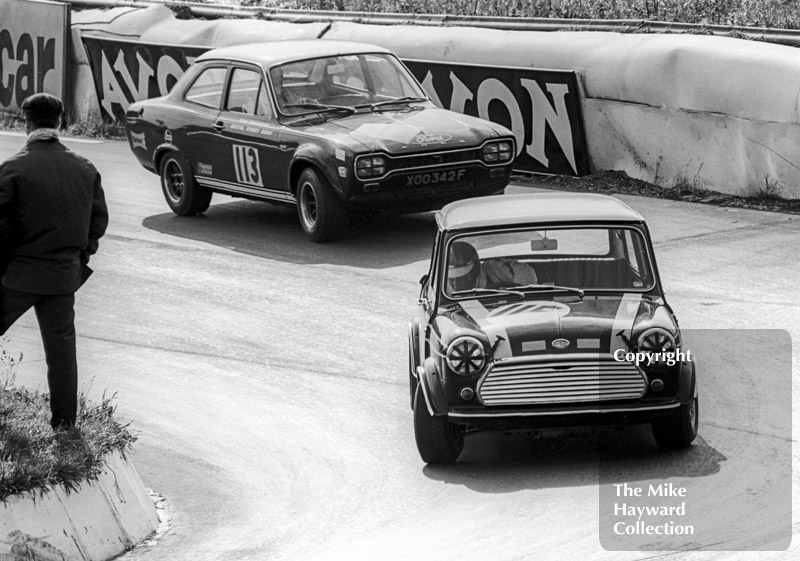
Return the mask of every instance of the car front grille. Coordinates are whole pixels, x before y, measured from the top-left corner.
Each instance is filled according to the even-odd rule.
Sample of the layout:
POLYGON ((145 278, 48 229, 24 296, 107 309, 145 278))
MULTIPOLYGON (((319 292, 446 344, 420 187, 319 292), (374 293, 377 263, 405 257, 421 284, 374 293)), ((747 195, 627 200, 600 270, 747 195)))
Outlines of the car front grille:
POLYGON ((416 154, 404 156, 392 156, 388 158, 387 165, 389 172, 419 169, 463 163, 478 163, 481 161, 480 154, 480 149, 468 149, 464 150, 441 151, 427 154, 416 154))
POLYGON ((496 362, 478 384, 478 394, 482 402, 488 406, 549 404, 571 402, 591 402, 622 399, 637 399, 645 393, 646 379, 634 364, 594 355, 590 358, 574 356, 555 359, 549 357, 545 360, 512 360, 496 362))

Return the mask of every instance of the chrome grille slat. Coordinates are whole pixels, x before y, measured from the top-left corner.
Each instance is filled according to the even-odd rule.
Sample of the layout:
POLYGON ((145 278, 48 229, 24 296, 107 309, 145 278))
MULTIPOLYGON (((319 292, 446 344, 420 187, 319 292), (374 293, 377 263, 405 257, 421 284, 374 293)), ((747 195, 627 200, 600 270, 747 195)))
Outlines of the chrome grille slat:
MULTIPOLYGON (((598 388, 590 388, 583 386, 578 387, 572 386, 560 386, 556 387, 542 388, 532 389, 529 387, 506 388, 493 390, 483 390, 483 396, 492 395, 509 395, 523 393, 538 393, 542 394, 562 392, 585 393, 599 394, 598 388)), ((615 385, 603 388, 603 391, 624 390, 630 389, 637 390, 640 388, 634 385, 626 386, 615 385)))
MULTIPOLYGON (((516 400, 524 398, 536 399, 537 398, 545 399, 558 398, 575 398, 583 396, 584 397, 594 399, 596 392, 591 392, 587 391, 583 392, 563 392, 542 393, 536 392, 524 392, 505 394, 494 396, 495 399, 500 400, 516 400)), ((627 392, 619 391, 609 391, 606 395, 624 396, 627 392)))
MULTIPOLYGON (((560 380, 543 383, 537 382, 535 387, 554 387, 577 386, 586 386, 591 384, 594 380, 560 380)), ((521 382, 511 383, 501 382, 503 383, 492 384, 489 388, 501 388, 528 387, 532 386, 530 382, 521 382)), ((603 382, 604 387, 614 384, 619 385, 632 385, 638 387, 640 384, 634 381, 626 380, 608 380, 603 382)), ((593 385, 599 387, 601 383, 597 382, 593 385)))
MULTIPOLYGON (((520 389, 530 389, 531 384, 516 384, 507 386, 491 386, 488 388, 483 388, 483 393, 487 394, 496 393, 508 392, 520 389)), ((565 384, 536 384, 536 387, 542 390, 550 388, 564 388, 587 389, 588 384, 563 383, 565 384)), ((608 384, 603 384, 603 390, 614 388, 628 388, 639 389, 642 385, 632 382, 613 382, 608 384)), ((600 384, 596 384, 590 388, 596 393, 600 391, 600 384)))
POLYGON ((518 360, 496 363, 484 376, 478 385, 478 394, 484 405, 529 405, 570 401, 583 402, 619 399, 635 399, 643 396, 646 386, 646 378, 635 365, 605 358, 599 358, 595 355, 584 359, 573 354, 569 359, 553 360, 518 360))
MULTIPOLYGON (((577 372, 574 376, 564 375, 565 374, 551 375, 543 375, 539 374, 535 375, 516 375, 507 377, 503 377, 503 381, 513 382, 516 381, 527 381, 568 380, 576 380, 580 379, 587 380, 600 380, 598 376, 591 373, 577 372)), ((616 377, 622 379, 628 379, 629 373, 625 372, 621 373, 617 372, 610 372, 607 376, 603 376, 604 381, 616 377)))

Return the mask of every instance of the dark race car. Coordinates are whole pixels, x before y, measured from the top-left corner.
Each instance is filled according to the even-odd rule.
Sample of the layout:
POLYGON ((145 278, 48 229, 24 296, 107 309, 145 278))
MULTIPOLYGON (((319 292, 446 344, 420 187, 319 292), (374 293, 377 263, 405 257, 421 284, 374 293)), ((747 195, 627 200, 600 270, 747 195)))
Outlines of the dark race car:
POLYGON ((364 209, 388 209, 401 212, 431 210, 458 199, 502 192, 509 180, 517 149, 512 133, 501 125, 436 107, 404 65, 389 51, 375 46, 338 41, 316 40, 252 44, 216 49, 199 56, 167 96, 134 103, 126 112, 126 129, 131 150, 145 168, 160 175, 164 195, 172 211, 179 215, 195 215, 208 209, 213 192, 280 203, 296 205, 301 226, 314 241, 324 241, 340 235, 349 217, 364 209))
POLYGON ((605 195, 559 194, 499 195, 451 203, 437 214, 438 231, 428 274, 423 277, 417 313, 409 325, 410 391, 416 441, 421 458, 428 463, 453 463, 459 458, 466 433, 479 430, 558 432, 602 425, 651 424, 656 443, 665 448, 688 447, 697 435, 699 405, 692 350, 683 348, 678 323, 662 292, 648 229, 642 217, 623 202, 605 195))

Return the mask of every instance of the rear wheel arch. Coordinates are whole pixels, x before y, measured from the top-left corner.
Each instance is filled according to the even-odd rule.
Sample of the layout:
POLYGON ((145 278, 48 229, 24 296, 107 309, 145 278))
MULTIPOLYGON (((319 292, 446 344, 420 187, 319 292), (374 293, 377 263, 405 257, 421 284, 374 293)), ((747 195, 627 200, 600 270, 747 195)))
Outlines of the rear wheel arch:
POLYGON ((171 152, 174 152, 182 156, 182 152, 176 147, 171 145, 161 145, 154 150, 153 162, 155 167, 156 173, 160 173, 162 163, 167 154, 171 152))
POLYGON ((212 195, 210 190, 199 185, 196 181, 190 164, 183 154, 178 151, 167 150, 160 159, 158 169, 163 193, 168 204, 174 213, 180 216, 191 216, 205 212, 209 207, 212 195))

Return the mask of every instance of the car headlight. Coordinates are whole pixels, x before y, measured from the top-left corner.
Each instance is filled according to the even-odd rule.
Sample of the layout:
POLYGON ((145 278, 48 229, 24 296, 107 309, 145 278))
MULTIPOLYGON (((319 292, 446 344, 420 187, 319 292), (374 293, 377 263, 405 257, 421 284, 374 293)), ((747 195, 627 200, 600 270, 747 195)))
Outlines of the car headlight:
POLYGON ((481 154, 482 160, 486 163, 495 163, 508 162, 513 159, 513 150, 514 152, 513 142, 509 141, 500 141, 488 143, 483 147, 481 154))
POLYGON ((356 174, 359 179, 367 179, 381 176, 386 173, 386 161, 384 157, 380 156, 365 156, 357 159, 356 164, 356 174))
POLYGON ((478 339, 470 336, 463 336, 457 338, 451 342, 447 349, 446 356, 447 363, 453 372, 460 375, 469 376, 476 374, 482 369, 486 361, 486 357, 483 345, 478 339))
POLYGON ((662 328, 649 328, 640 335, 637 344, 639 353, 646 353, 653 358, 651 366, 664 366, 667 362, 668 358, 674 358, 677 351, 675 338, 671 333, 662 328))

